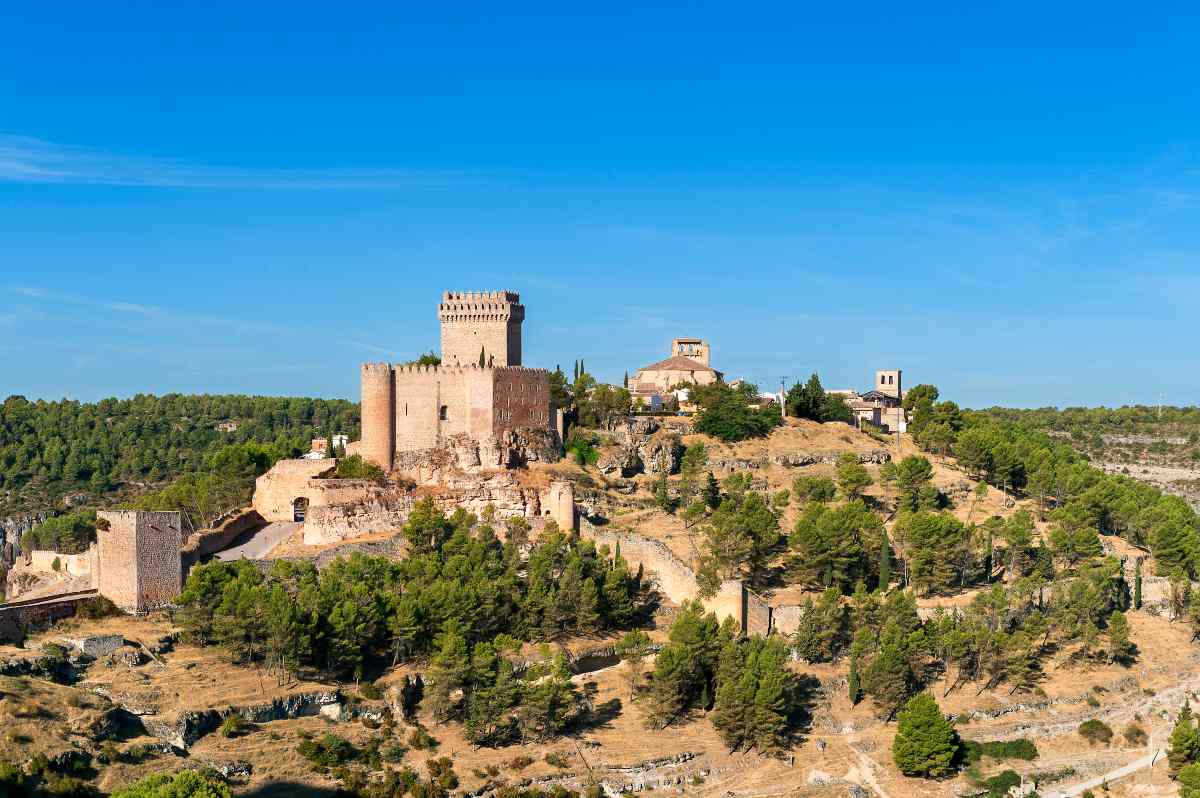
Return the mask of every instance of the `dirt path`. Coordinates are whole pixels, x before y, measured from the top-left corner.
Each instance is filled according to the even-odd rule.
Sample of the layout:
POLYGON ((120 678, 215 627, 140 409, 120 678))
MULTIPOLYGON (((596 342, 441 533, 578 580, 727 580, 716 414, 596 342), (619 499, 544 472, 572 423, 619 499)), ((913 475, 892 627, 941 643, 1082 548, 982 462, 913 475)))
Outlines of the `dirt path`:
POLYGON ((1166 759, 1165 751, 1156 750, 1120 767, 1099 776, 1058 791, 1050 791, 1046 793, 1046 798, 1069 798, 1080 795, 1086 790, 1097 788, 1105 784, 1110 784, 1136 772, 1166 759))

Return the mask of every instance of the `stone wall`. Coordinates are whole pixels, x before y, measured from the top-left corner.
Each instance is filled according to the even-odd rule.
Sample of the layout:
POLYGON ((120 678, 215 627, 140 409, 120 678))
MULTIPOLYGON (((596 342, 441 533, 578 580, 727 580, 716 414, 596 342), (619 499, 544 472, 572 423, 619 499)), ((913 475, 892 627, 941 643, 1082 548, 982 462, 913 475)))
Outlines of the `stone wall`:
POLYGON ((549 388, 549 374, 546 370, 509 367, 496 369, 494 373, 493 408, 493 432, 499 433, 505 430, 525 428, 536 429, 553 429, 554 423, 549 388))
POLYGON ((85 576, 91 573, 91 558, 88 553, 76 554, 62 554, 52 551, 43 551, 37 550, 29 553, 29 559, 24 566, 26 570, 41 572, 53 572, 75 576, 85 576), (53 567, 56 560, 58 564, 58 568, 53 567))
POLYGON ((30 627, 43 625, 74 615, 79 604, 96 597, 96 591, 90 590, 48 598, 9 602, 0 605, 0 642, 22 643, 30 627))
POLYGON ((245 508, 228 517, 215 528, 194 532, 187 537, 181 550, 185 571, 196 561, 225 549, 242 534, 266 525, 266 521, 258 511, 251 508, 245 508))
POLYGON ((289 522, 293 520, 293 503, 296 498, 308 498, 311 507, 314 501, 322 501, 316 488, 314 478, 330 469, 334 463, 329 460, 290 459, 277 461, 270 470, 257 478, 252 506, 267 522, 289 522))
POLYGON ((394 455, 395 443, 395 417, 393 373, 388 363, 363 363, 360 368, 361 402, 361 442, 347 446, 347 456, 357 453, 384 469, 390 469, 394 455), (355 446, 355 452, 350 452, 350 446, 355 446))
MULTIPOLYGON (((598 545, 606 545, 614 552, 619 544, 621 555, 634 571, 641 566, 645 573, 652 576, 655 585, 664 597, 677 604, 697 598, 700 591, 694 570, 683 562, 663 543, 626 532, 613 532, 601 527, 597 527, 581 519, 580 532, 582 537, 592 540, 598 545)), ((747 625, 745 589, 740 581, 727 580, 721 583, 715 596, 702 600, 705 609, 713 613, 721 620, 731 616, 743 629, 747 625)), ((761 620, 756 614, 754 623, 759 624, 761 620)), ((769 615, 765 625, 769 626, 769 615)))

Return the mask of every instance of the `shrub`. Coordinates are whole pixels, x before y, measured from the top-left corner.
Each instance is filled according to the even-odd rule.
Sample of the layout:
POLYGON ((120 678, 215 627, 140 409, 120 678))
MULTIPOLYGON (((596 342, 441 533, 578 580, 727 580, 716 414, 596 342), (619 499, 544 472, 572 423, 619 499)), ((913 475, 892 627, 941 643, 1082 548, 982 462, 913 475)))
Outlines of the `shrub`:
POLYGON ((102 596, 97 596, 79 602, 76 606, 76 617, 87 619, 99 619, 116 615, 122 612, 112 601, 102 596))
POLYGON ((407 750, 404 746, 398 744, 394 744, 382 750, 382 757, 383 761, 394 764, 401 762, 407 750))
POLYGON ((1096 708, 1100 706, 1100 702, 1097 697, 1093 694, 1088 694, 1086 701, 1089 707, 1096 708))
POLYGON ((565 768, 569 765, 566 758, 561 752, 550 752, 545 755, 544 760, 547 764, 557 768, 565 768))
POLYGON ((113 793, 112 798, 230 798, 231 794, 229 787, 216 778, 207 776, 195 770, 184 770, 174 774, 157 774, 146 777, 124 789, 113 793))
POLYGON ((415 750, 435 750, 439 744, 437 740, 431 736, 424 727, 419 726, 411 732, 408 742, 409 747, 415 750))
POLYGON ((316 765, 324 767, 335 767, 357 759, 360 752, 346 739, 331 733, 327 733, 317 740, 308 739, 301 742, 297 748, 298 753, 316 765))
POLYGON ((1091 719, 1081 723, 1078 729, 1078 733, 1091 744, 1102 743, 1106 745, 1110 742, 1113 736, 1112 729, 1105 723, 1097 719, 1091 719))
POLYGON ((597 440, 595 436, 573 429, 569 434, 564 448, 567 454, 579 465, 595 465, 601 455, 596 447, 597 440))
POLYGON ((353 479, 368 480, 378 483, 382 483, 386 477, 383 471, 378 465, 364 459, 359 455, 353 455, 349 457, 339 459, 331 475, 335 479, 353 479))
POLYGON ((514 758, 507 763, 508 767, 513 770, 518 772, 524 769, 533 763, 535 761, 530 757, 525 755, 521 755, 514 758))
POLYGON ((379 700, 383 698, 384 694, 382 689, 372 682, 363 682, 359 688, 359 692, 362 697, 369 700, 379 700))
POLYGON ((981 785, 986 791, 987 798, 1007 798, 1010 788, 1021 785, 1021 777, 1014 770, 1005 770, 1000 773, 984 780, 981 785))
POLYGON ((1035 743, 1027 738, 1018 738, 1013 740, 980 742, 974 741, 963 741, 963 755, 966 762, 971 763, 977 762, 984 756, 997 760, 1012 759, 1031 761, 1038 758, 1038 752, 1035 743))
POLYGON ((241 735, 247 730, 247 724, 240 714, 236 712, 226 716, 220 728, 220 733, 223 738, 233 738, 241 735))
POLYGON ((1128 744, 1134 746, 1140 746, 1145 744, 1148 739, 1148 734, 1138 723, 1134 722, 1129 724, 1124 730, 1123 735, 1128 744))

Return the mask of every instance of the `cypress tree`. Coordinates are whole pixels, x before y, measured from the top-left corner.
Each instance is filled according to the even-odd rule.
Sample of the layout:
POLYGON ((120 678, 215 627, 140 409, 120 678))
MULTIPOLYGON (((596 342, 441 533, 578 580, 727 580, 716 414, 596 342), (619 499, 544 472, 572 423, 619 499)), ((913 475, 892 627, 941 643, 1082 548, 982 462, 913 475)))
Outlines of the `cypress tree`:
MULTIPOLYGON (((882 593, 887 591, 890 583, 891 575, 891 559, 890 542, 885 530, 882 539, 880 559, 878 589, 882 593)), ((852 662, 852 671, 857 675, 853 668, 852 662)))
POLYGON ((1142 575, 1141 571, 1142 563, 1141 559, 1139 559, 1136 566, 1134 586, 1133 604, 1134 610, 1140 610, 1142 606, 1142 575))
POLYGON ((484 347, 481 346, 481 350, 479 355, 478 362, 479 367, 484 367, 486 363, 486 359, 484 347))
POLYGON ((623 387, 628 389, 629 381, 629 376, 626 370, 623 377, 623 387))
POLYGON ((848 680, 848 695, 849 699, 853 705, 857 705, 862 699, 862 692, 857 665, 857 657, 852 656, 850 662, 850 668, 848 680))

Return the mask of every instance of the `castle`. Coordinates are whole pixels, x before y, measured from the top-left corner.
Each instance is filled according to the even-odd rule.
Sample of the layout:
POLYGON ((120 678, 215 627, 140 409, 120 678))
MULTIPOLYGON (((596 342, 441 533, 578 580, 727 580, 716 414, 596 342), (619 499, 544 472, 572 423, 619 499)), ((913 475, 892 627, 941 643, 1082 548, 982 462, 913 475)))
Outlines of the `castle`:
POLYGON ((478 464, 511 467, 529 458, 530 447, 545 452, 557 448, 561 428, 549 393, 549 371, 521 367, 522 323, 526 312, 517 292, 445 292, 437 309, 441 328, 441 365, 366 363, 361 366, 362 441, 349 450, 391 472, 410 473, 429 452, 448 447, 474 449, 467 459, 479 458, 478 464))

